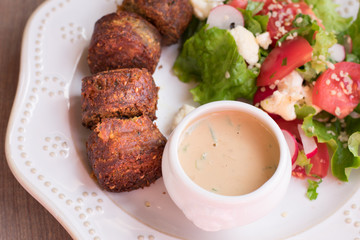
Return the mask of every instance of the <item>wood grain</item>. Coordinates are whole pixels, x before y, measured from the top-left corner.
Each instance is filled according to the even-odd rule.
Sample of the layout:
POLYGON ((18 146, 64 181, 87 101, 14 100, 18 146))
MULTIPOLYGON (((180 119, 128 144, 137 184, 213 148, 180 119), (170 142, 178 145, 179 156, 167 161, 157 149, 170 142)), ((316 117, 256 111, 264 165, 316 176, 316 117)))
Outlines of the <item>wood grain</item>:
POLYGON ((8 167, 5 155, 5 138, 8 121, 16 91, 19 73, 19 67, 22 36, 25 25, 32 12, 44 1, 42 0, 0 0, 0 95, 1 99, 0 104, 0 136, 2 141, 0 147, 0 232, 0 240, 7 239, 16 240, 28 239, 45 240, 60 239, 65 240, 71 238, 65 230, 47 210, 43 207, 32 197, 28 194, 16 180, 8 167))

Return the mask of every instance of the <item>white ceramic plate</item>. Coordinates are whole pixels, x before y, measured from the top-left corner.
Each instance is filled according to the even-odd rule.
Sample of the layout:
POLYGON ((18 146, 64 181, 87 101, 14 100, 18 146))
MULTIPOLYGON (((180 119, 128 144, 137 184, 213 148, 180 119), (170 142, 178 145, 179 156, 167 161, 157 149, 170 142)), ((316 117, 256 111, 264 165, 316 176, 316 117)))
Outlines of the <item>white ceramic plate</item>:
MULTIPOLYGON (((360 239, 360 171, 353 171, 350 183, 342 183, 329 176, 319 187, 319 198, 315 201, 310 201, 305 197, 306 187, 305 181, 293 179, 285 199, 271 214, 253 224, 230 230, 213 233, 203 232, 192 225, 172 202, 167 194, 161 178, 148 188, 127 193, 112 194, 102 191, 90 176, 90 170, 86 162, 85 142, 89 131, 81 126, 80 91, 82 77, 90 74, 86 62, 87 48, 95 21, 105 14, 115 11, 117 2, 113 0, 46 0, 31 17, 25 30, 22 48, 21 69, 17 93, 9 123, 6 141, 6 153, 9 165, 13 173, 24 188, 52 213, 75 239, 124 239, 128 240, 155 239, 284 239, 360 239)), ((182 83, 172 74, 171 67, 177 54, 177 45, 164 48, 154 79, 160 88, 157 116, 159 128, 165 135, 169 135, 171 122, 175 113, 183 103, 193 103, 188 91, 189 86, 182 83)), ((355 15, 360 4, 356 0, 337 1, 342 4, 342 15, 355 15)))

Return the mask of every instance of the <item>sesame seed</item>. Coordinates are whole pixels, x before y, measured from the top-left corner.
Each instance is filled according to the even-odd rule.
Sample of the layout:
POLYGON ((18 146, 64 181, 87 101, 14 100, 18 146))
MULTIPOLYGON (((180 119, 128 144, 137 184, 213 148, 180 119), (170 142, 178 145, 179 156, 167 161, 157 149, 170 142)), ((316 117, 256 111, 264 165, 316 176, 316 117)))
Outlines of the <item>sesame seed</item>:
POLYGON ((336 91, 335 90, 331 90, 330 94, 332 95, 336 95, 336 91))
POLYGON ((341 115, 341 111, 339 107, 336 107, 335 109, 335 113, 338 117, 339 116, 341 115))
POLYGON ((328 78, 326 81, 326 85, 330 85, 331 82, 328 78))
POLYGON ((340 81, 340 78, 334 73, 332 73, 331 78, 332 79, 336 81, 340 81))
POLYGON ((352 92, 352 87, 349 83, 346 87, 346 89, 348 92, 348 94, 351 94, 352 92))
POLYGON ((335 65, 334 64, 330 62, 326 62, 327 66, 331 69, 334 70, 335 69, 335 65))
POLYGON ((332 134, 330 135, 336 136, 336 135, 333 131, 329 130, 328 129, 327 134, 332 134))
POLYGON ((227 70, 225 73, 225 77, 226 79, 230 78, 230 74, 227 70))
POLYGON ((285 26, 281 26, 279 29, 279 30, 282 34, 286 34, 287 32, 285 28, 283 27, 285 26))
POLYGON ((319 59, 325 61, 326 59, 324 55, 319 55, 319 59))
POLYGON ((349 138, 349 136, 345 131, 341 131, 338 137, 338 139, 342 142, 347 142, 349 138))
POLYGON ((311 132, 312 133, 316 132, 315 131, 315 130, 314 126, 311 126, 310 128, 309 126, 307 130, 311 132))
POLYGON ((340 82, 340 85, 343 90, 345 87, 344 82, 340 82))
POLYGON ((300 24, 303 20, 304 19, 300 17, 296 19, 296 23, 300 24))
POLYGON ((261 92, 265 92, 266 88, 265 90, 265 87, 261 87, 260 90, 261 92))

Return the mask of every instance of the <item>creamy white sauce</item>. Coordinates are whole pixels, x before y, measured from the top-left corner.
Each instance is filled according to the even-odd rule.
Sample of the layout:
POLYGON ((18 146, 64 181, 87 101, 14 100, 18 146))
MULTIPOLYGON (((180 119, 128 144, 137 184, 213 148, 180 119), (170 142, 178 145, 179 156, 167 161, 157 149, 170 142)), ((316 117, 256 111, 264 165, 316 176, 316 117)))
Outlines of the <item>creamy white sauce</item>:
POLYGON ((178 154, 180 162, 185 172, 196 184, 209 191, 219 194, 233 196, 246 194, 255 190, 264 184, 275 172, 279 159, 279 147, 275 138, 272 133, 263 126, 258 120, 251 116, 233 111, 225 111, 218 113, 214 113, 199 119, 190 124, 182 136, 178 150, 178 154))

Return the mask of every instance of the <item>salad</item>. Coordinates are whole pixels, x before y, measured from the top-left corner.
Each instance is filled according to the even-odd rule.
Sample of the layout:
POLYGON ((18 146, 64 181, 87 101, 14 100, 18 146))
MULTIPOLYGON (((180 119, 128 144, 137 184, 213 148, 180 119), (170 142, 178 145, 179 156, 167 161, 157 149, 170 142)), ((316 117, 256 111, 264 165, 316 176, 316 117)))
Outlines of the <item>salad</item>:
POLYGON ((230 100, 247 99, 270 115, 280 126, 288 143, 292 157, 293 169, 293 176, 307 180, 309 185, 307 195, 312 200, 317 198, 317 188, 328 172, 341 181, 347 182, 352 169, 360 166, 359 148, 360 136, 360 10, 356 19, 341 17, 336 11, 337 5, 330 0, 231 0, 227 2, 218 1, 192 0, 195 16, 183 36, 180 52, 173 66, 174 72, 182 82, 196 82, 196 87, 190 90, 195 102, 202 104, 219 100, 230 100))

